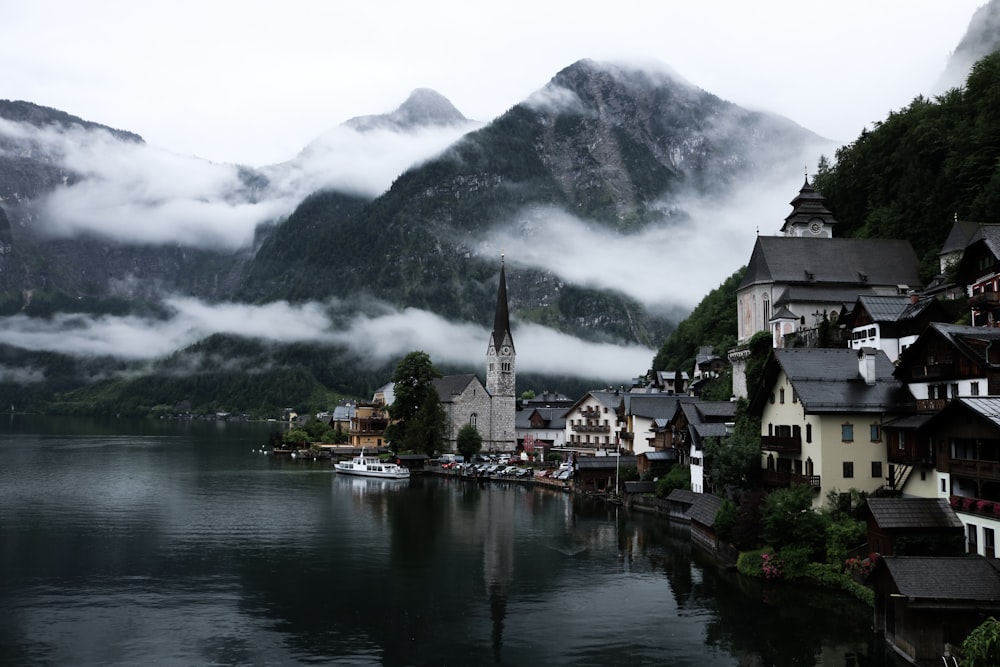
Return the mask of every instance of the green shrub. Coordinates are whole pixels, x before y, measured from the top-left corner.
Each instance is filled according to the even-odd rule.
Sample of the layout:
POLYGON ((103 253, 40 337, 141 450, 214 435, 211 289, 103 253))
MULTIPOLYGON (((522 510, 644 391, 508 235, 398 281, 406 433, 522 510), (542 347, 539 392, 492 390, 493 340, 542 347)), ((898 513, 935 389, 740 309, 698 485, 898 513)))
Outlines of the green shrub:
POLYGON ((763 553, 772 551, 768 548, 756 550, 741 552, 737 559, 737 571, 742 575, 755 578, 763 578, 763 553))

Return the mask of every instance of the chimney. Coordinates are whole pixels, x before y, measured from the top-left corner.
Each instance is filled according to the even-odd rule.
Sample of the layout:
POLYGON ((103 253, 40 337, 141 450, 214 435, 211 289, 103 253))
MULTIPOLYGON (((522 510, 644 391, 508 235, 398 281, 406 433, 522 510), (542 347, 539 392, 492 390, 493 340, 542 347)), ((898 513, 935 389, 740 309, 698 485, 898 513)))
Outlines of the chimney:
POLYGON ((875 367, 875 362, 877 350, 872 347, 863 347, 858 350, 859 373, 868 386, 874 386, 876 382, 875 367))
POLYGON ((919 297, 918 293, 914 290, 910 290, 908 294, 910 299, 910 304, 916 305, 919 301, 919 297))

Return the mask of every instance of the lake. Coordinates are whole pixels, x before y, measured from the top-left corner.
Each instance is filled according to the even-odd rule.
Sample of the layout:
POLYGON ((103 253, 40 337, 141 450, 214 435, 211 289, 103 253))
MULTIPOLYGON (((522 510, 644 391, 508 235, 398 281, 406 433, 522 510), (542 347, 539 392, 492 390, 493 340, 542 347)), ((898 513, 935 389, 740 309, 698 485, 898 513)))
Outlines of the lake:
POLYGON ((0 665, 833 665, 895 665, 871 633, 871 610, 839 594, 749 581, 716 566, 690 545, 685 527, 559 492, 509 483, 475 483, 432 477, 396 482, 337 476, 327 464, 279 460, 259 452, 274 424, 48 419, 13 415, 0 423, 0 665))

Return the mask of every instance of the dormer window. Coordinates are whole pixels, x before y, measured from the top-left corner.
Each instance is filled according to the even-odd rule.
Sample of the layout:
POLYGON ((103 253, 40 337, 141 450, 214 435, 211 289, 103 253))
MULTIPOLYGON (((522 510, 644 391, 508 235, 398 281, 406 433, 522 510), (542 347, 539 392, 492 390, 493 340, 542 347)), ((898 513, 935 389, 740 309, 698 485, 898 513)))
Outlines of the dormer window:
POLYGON ((859 271, 858 274, 859 280, 862 282, 868 282, 868 274, 859 271))

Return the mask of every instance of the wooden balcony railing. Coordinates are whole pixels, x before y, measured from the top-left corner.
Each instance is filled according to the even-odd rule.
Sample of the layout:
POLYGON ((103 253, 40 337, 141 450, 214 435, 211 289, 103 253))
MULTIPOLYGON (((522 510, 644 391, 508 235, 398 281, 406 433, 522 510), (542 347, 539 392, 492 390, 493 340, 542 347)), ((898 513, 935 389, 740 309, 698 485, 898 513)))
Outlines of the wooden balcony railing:
POLYGON ((797 454, 801 453, 801 436, 761 436, 761 449, 780 453, 797 454))
POLYGON ((762 471, 762 481, 768 486, 784 488, 796 485, 805 485, 817 490, 821 488, 821 480, 820 476, 814 475, 804 475, 788 472, 779 472, 766 469, 762 471))
POLYGON ((1000 462, 992 461, 961 459, 956 459, 952 458, 949 463, 948 472, 953 475, 957 475, 971 477, 981 479, 987 479, 1000 481, 1000 462))

